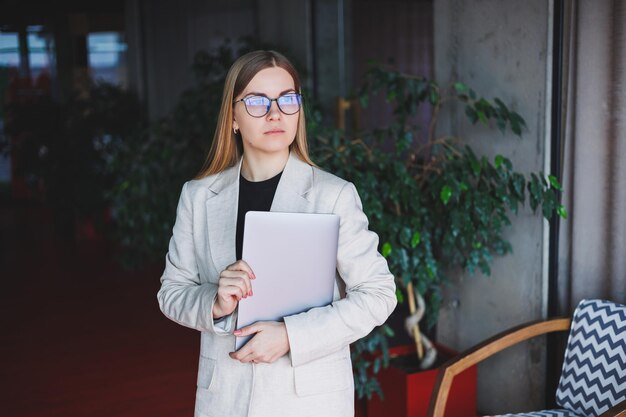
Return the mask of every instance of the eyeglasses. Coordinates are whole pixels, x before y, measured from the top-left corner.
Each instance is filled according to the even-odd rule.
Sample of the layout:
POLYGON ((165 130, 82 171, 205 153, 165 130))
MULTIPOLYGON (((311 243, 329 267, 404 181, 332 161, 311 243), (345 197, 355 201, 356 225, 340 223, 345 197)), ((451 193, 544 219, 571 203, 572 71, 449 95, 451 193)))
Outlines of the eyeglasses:
POLYGON ((295 93, 288 93, 271 99, 264 96, 250 96, 237 100, 233 101, 233 104, 243 101, 247 112, 250 116, 258 118, 267 115, 270 110, 272 102, 276 100, 279 110, 286 115, 292 115, 296 113, 300 110, 302 99, 301 94, 295 93))

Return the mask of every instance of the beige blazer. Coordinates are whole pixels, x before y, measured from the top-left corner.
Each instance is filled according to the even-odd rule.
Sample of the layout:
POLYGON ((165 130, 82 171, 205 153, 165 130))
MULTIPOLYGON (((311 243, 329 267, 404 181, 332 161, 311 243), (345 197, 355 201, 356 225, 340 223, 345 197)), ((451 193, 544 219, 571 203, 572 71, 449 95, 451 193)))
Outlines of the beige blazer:
POLYGON ((235 260, 235 232, 241 163, 218 174, 185 183, 178 203, 176 219, 157 298, 162 312, 174 322, 201 331, 201 344, 197 382, 195 417, 354 416, 354 389, 349 344, 366 335, 376 326, 383 324, 396 306, 395 285, 386 261, 377 251, 378 236, 368 229, 368 221, 362 210, 361 202, 353 184, 305 163, 291 153, 278 185, 270 211, 282 212, 333 213, 340 215, 340 226, 334 303, 285 318, 291 352, 271 364, 244 364, 229 357, 228 353, 234 351, 235 339, 232 332, 236 323, 236 311, 225 319, 226 332, 216 327, 211 314, 216 295, 219 273, 235 260))

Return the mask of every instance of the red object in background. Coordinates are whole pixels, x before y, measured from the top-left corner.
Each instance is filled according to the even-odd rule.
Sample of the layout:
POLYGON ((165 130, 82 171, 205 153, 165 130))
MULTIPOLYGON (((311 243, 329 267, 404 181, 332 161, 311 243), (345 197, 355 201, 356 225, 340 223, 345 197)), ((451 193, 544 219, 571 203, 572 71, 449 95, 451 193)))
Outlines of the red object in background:
MULTIPOLYGON (((436 380, 439 368, 413 373, 407 373, 401 369, 391 366, 380 371, 378 377, 384 396, 384 400, 380 400, 379 396, 374 396, 367 404, 367 417, 427 417, 431 396, 436 380)), ((445 412, 445 417, 476 417, 476 384, 477 376, 476 367, 474 366, 455 377, 452 385, 445 412)), ((410 355, 415 355, 415 346, 400 346, 389 349, 390 357, 410 355)), ((438 352, 451 357, 457 353, 437 344, 438 352)))
POLYGON ((92 215, 85 217, 76 217, 74 220, 74 231, 75 235, 74 237, 76 241, 82 241, 87 240, 94 241, 103 240, 105 236, 104 230, 112 224, 112 210, 110 206, 106 206, 101 212, 97 211, 92 215))

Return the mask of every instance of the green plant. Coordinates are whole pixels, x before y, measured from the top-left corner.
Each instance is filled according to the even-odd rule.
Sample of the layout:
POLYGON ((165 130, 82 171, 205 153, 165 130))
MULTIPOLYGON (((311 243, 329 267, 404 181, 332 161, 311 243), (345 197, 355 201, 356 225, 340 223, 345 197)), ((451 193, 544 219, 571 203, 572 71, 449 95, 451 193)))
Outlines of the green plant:
MULTIPOLYGON (((435 137, 437 118, 441 106, 450 101, 464 102, 466 114, 471 123, 495 124, 503 134, 508 129, 520 137, 525 124, 524 119, 498 99, 487 100, 462 83, 457 83, 444 92, 435 81, 395 71, 379 66, 373 66, 357 96, 363 106, 367 104, 371 96, 384 92, 387 100, 394 108, 391 125, 370 131, 352 134, 316 125, 314 136, 314 160, 326 169, 355 183, 361 196, 371 229, 379 233, 381 244, 380 248, 397 280, 399 301, 405 297, 399 288, 405 288, 410 281, 427 301, 427 322, 430 327, 436 322, 441 300, 442 286, 448 281, 447 272, 460 268, 472 273, 477 269, 488 276, 494 256, 503 256, 513 249, 503 234, 506 226, 511 224, 509 213, 517 214, 527 200, 534 212, 541 206, 544 217, 549 218, 554 211, 565 218, 565 209, 558 203, 556 191, 561 188, 556 178, 533 172, 528 176, 514 171, 512 161, 498 154, 493 161, 480 157, 457 137, 435 137), (420 128, 413 123, 419 105, 432 105, 432 116, 426 141, 418 144, 415 139, 420 128)), ((353 360, 357 393, 359 397, 382 393, 374 375, 388 363, 387 338, 394 334, 390 326, 384 325, 353 345, 353 360), (381 358, 374 354, 382 351, 381 358)))

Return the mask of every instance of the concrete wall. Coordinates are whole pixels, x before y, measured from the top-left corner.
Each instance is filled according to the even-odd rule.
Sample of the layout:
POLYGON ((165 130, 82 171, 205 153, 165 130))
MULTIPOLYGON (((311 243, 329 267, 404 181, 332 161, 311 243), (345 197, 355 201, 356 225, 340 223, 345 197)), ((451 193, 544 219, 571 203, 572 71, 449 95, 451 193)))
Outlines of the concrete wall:
MULTIPOLYGON (((462 105, 442 113, 439 127, 439 134, 461 135, 481 154, 491 158, 499 153, 512 159, 515 170, 528 173, 543 170, 545 153, 546 108, 547 74, 550 56, 549 1, 541 0, 518 1, 514 0, 435 0, 435 78, 443 85, 456 80, 464 82, 488 99, 499 97, 526 120, 528 127, 521 140, 508 133, 504 138, 495 127, 473 126, 467 122, 462 105)), ((439 341, 458 349, 465 349, 505 329, 528 321, 542 318, 544 305, 543 244, 543 222, 541 216, 532 214, 527 207, 513 218, 513 226, 505 234, 513 246, 514 254, 494 260, 491 277, 461 275, 446 294, 438 330, 439 341)), ((479 366, 478 412, 491 414, 539 409, 544 406, 545 339, 541 338, 508 350, 479 366)))

